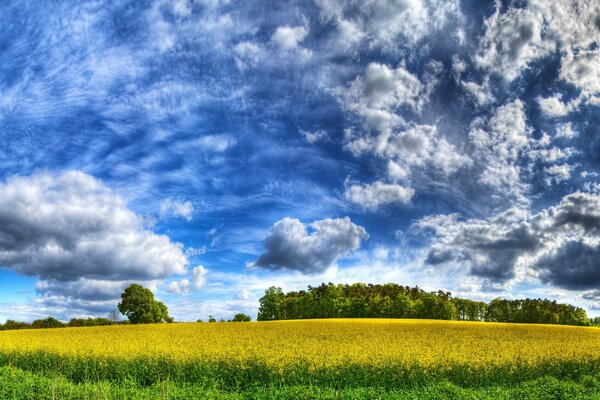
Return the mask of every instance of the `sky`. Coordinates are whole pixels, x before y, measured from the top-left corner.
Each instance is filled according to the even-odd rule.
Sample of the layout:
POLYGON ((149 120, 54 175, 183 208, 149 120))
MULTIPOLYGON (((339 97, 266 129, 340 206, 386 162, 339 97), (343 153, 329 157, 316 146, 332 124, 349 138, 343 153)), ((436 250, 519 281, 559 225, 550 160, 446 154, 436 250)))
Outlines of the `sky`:
POLYGON ((177 321, 206 320, 209 315, 226 319, 241 311, 255 317, 259 298, 270 285, 293 291, 324 283, 395 283, 451 292, 456 296, 479 300, 497 298, 547 298, 582 306, 591 317, 600 313, 600 7, 596 0, 518 1, 445 0, 305 0, 301 1, 157 0, 149 1, 1 2, 0 12, 0 320, 104 316, 116 307, 122 290, 133 282, 149 287, 177 321))

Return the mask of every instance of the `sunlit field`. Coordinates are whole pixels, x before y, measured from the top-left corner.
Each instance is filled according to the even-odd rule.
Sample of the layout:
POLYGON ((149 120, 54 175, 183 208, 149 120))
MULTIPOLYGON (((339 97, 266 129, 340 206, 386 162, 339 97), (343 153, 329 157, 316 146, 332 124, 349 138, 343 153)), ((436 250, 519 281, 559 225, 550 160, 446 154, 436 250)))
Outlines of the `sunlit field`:
POLYGON ((327 390, 410 390, 441 381, 464 387, 485 387, 491 385, 513 385, 530 380, 548 377, 577 380, 583 377, 594 382, 600 366, 600 329, 583 327, 420 320, 373 320, 314 320, 249 323, 194 323, 12 331, 0 332, 0 364, 41 376, 55 376, 72 385, 90 384, 131 385, 146 390, 160 386, 162 395, 168 395, 164 385, 176 392, 187 385, 197 390, 232 395, 251 391, 300 386, 317 387, 327 390))

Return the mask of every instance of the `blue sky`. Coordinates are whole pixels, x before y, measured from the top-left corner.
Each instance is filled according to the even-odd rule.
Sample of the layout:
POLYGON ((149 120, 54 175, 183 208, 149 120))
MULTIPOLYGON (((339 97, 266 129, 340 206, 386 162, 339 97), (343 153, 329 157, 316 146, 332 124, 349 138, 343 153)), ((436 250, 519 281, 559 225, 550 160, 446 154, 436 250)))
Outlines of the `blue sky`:
POLYGON ((449 291, 473 299, 544 297, 579 305, 595 316, 600 308, 600 111, 600 9, 593 0, 530 1, 374 0, 254 1, 180 0, 170 1, 32 3, 15 1, 0 6, 0 177, 0 320, 104 315, 116 306, 122 289, 134 281, 150 287, 179 321, 213 316, 227 318, 240 311, 255 315, 260 295, 272 284, 290 290, 327 282, 392 282, 449 291))

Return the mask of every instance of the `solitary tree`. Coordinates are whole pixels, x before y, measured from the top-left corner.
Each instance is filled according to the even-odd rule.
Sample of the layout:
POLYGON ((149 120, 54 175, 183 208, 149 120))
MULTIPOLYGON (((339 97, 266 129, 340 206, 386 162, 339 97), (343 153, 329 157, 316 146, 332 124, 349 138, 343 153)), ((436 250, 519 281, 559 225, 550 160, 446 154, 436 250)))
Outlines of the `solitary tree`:
POLYGON ((114 309, 110 311, 108 315, 108 319, 113 323, 115 323, 119 322, 120 318, 120 314, 118 310, 114 309))
POLYGON ((235 322, 249 322, 251 321, 251 317, 247 315, 242 313, 239 313, 235 315, 232 321, 235 322))
POLYGON ((152 292, 148 289, 136 284, 131 284, 121 295, 121 301, 118 305, 118 309, 123 315, 127 316, 130 322, 134 324, 147 323, 157 323, 171 320, 168 314, 167 306, 160 302, 156 301, 152 292))

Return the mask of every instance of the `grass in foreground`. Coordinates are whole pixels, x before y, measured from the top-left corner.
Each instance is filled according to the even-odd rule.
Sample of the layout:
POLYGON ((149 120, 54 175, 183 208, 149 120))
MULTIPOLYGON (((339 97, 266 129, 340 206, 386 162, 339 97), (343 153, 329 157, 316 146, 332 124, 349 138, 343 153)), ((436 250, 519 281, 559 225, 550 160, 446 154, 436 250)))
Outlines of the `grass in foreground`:
POLYGON ((10 367, 0 367, 0 398, 17 400, 76 399, 203 399, 307 399, 357 399, 458 400, 462 399, 495 400, 519 400, 600 399, 600 377, 585 376, 579 381, 561 380, 551 377, 540 378, 512 386, 493 386, 475 389, 471 388, 462 388, 449 382, 435 382, 422 387, 402 390, 385 390, 374 388, 362 388, 334 389, 315 386, 297 386, 261 388, 240 392, 227 392, 190 385, 178 385, 168 382, 164 382, 145 387, 107 382, 87 382, 76 384, 60 376, 46 376, 23 371, 10 367))

